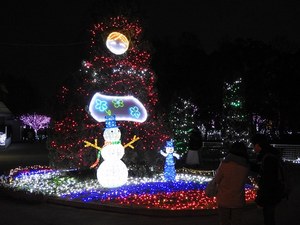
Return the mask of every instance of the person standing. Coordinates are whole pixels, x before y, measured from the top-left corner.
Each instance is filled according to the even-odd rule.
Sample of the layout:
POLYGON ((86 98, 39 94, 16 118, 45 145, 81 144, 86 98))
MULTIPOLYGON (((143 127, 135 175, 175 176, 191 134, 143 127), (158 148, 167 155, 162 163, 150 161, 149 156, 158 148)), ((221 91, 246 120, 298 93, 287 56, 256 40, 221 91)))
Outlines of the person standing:
POLYGON ((185 164, 189 166, 199 166, 201 163, 202 165, 202 157, 201 153, 203 145, 202 135, 200 130, 197 128, 195 128, 191 131, 188 144, 188 149, 187 154, 185 160, 185 164))
POLYGON ((275 225, 275 213, 276 207, 283 197, 281 195, 282 189, 279 176, 279 169, 281 157, 279 151, 270 145, 266 136, 262 134, 257 134, 252 137, 251 142, 253 146, 254 151, 257 155, 257 160, 255 164, 251 165, 251 170, 257 173, 258 181, 258 188, 256 197, 255 201, 257 205, 263 209, 264 223, 266 225, 275 225))
POLYGON ((219 166, 217 170, 214 178, 216 182, 218 187, 218 191, 216 197, 218 207, 218 211, 219 215, 220 225, 242 225, 242 216, 245 204, 245 185, 247 181, 248 177, 249 169, 249 161, 248 156, 247 149, 246 145, 242 142, 236 142, 231 145, 229 150, 229 154, 223 159, 219 166))

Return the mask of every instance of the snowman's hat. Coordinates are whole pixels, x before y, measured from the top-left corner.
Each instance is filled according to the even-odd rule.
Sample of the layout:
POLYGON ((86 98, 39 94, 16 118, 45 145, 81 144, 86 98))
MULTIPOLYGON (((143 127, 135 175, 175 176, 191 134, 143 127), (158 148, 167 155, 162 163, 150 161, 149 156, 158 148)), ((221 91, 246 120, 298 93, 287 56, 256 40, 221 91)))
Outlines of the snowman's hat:
POLYGON ((116 124, 116 116, 114 115, 110 115, 112 116, 105 116, 105 127, 106 125, 105 129, 110 128, 117 128, 118 126, 116 124))
POLYGON ((174 148, 174 141, 172 140, 168 141, 166 141, 166 147, 170 147, 174 148))

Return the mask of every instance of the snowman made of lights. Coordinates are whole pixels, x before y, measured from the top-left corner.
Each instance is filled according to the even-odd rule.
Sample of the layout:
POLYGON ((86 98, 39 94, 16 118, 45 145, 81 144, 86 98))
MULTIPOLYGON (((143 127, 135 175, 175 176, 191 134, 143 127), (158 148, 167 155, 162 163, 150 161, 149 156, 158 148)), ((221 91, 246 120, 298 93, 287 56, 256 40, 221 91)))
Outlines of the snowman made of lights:
POLYGON ((127 182, 128 174, 128 169, 124 162, 121 160, 125 153, 124 149, 129 146, 129 147, 134 148, 131 144, 138 140, 139 138, 135 136, 133 137, 132 141, 127 144, 123 146, 121 143, 121 133, 119 128, 116 124, 115 114, 112 116, 106 116, 105 129, 103 133, 104 141, 105 141, 103 147, 101 148, 97 146, 97 142, 95 140, 95 144, 85 141, 86 144, 85 147, 91 146, 99 150, 96 162, 90 167, 92 168, 96 167, 99 163, 100 157, 102 155, 103 161, 100 165, 97 170, 97 178, 102 187, 109 188, 113 188, 118 187, 123 185, 127 182))
POLYGON ((97 170, 97 178, 100 184, 104 187, 117 187, 122 185, 127 182, 128 173, 128 169, 124 163, 121 159, 125 152, 120 140, 121 134, 119 127, 116 126, 115 116, 108 116, 105 123, 106 125, 103 135, 105 143, 101 150, 101 154, 104 161, 100 165, 97 170))
POLYGON ((174 181, 176 177, 175 161, 174 158, 175 156, 178 160, 180 157, 180 155, 174 152, 174 149, 173 140, 169 140, 171 141, 167 141, 166 144, 165 148, 166 152, 165 152, 161 150, 160 152, 166 159, 165 158, 164 173, 164 179, 167 181, 174 181))
POLYGON ((85 145, 84 147, 94 147, 98 152, 96 161, 89 168, 97 168, 97 178, 102 187, 109 188, 113 188, 121 186, 127 182, 128 174, 128 169, 121 159, 125 153, 124 149, 128 147, 134 149, 133 143, 140 139, 135 135, 127 144, 121 145, 121 133, 119 128, 116 123, 116 121, 130 121, 142 123, 147 119, 147 111, 141 102, 133 96, 110 96, 97 92, 92 98, 88 107, 87 112, 98 122, 105 122, 105 128, 103 133, 104 143, 102 147, 98 146, 98 140, 94 139, 94 144, 88 141, 84 141, 85 145), (103 159, 102 163, 100 164, 101 155, 103 159))

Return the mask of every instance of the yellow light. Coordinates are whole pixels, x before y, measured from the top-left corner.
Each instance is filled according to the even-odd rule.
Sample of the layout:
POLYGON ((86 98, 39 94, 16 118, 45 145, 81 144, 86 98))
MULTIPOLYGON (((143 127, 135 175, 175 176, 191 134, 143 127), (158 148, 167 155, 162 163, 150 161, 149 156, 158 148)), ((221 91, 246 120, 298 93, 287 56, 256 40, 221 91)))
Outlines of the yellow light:
POLYGON ((129 42, 126 36, 118 32, 111 32, 107 38, 106 43, 107 48, 113 53, 117 55, 120 55, 124 53, 128 50, 129 44, 129 42))

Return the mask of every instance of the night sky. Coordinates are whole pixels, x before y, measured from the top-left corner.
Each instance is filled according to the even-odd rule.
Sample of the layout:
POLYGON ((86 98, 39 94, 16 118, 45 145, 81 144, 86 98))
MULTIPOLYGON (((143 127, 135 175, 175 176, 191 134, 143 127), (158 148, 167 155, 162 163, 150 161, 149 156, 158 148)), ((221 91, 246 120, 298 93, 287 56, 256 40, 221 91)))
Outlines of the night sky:
MULTIPOLYGON (((1 3, 0 14, 1 37, 0 35, 1 62, 0 71, 15 76, 24 76, 30 78, 34 85, 39 86, 41 91, 50 95, 64 77, 78 70, 88 50, 88 30, 92 24, 90 16, 92 0, 72 1, 63 1, 53 0, 51 1, 40 1, 37 5, 37 1, 6 1, 1 3)), ((209 53, 215 50, 222 39, 249 38, 260 40, 267 42, 279 37, 284 37, 294 43, 295 47, 299 46, 300 34, 299 24, 300 20, 300 1, 273 0, 267 1, 255 0, 243 1, 221 0, 205 1, 187 0, 182 2, 166 0, 153 0, 149 1, 140 1, 142 8, 146 14, 147 22, 149 26, 144 28, 154 38, 161 38, 175 39, 184 31, 193 32, 197 34, 205 51, 209 53)))

